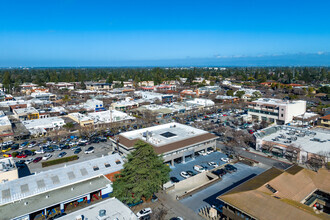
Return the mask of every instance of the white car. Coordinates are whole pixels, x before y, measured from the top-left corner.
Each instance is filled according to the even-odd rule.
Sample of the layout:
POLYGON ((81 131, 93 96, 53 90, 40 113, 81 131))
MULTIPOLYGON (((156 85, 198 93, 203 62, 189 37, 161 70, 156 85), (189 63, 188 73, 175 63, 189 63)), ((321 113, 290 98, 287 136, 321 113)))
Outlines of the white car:
POLYGON ((221 158, 221 161, 228 163, 229 162, 229 158, 223 158, 225 157, 221 158))
POLYGON ((204 156, 208 155, 207 154, 207 151, 206 153, 203 149, 202 151, 199 151, 198 154, 204 156))
POLYGON ((85 154, 95 153, 94 152, 94 147, 89 147, 86 151, 85 149, 85 154))
POLYGON ((140 218, 147 215, 151 214, 152 212, 151 208, 145 208, 141 210, 137 213, 136 214, 138 218, 140 218))
POLYGON ((36 144, 32 144, 32 143, 28 145, 28 148, 32 148, 36 146, 36 144))
POLYGON ((189 178, 190 176, 187 172, 183 171, 180 173, 181 176, 185 178, 189 178))
POLYGON ((31 159, 27 159, 25 162, 25 164, 29 164, 33 162, 34 158, 29 158, 31 159))
POLYGON ((194 167, 194 171, 195 170, 199 172, 204 172, 205 170, 205 168, 199 165, 195 165, 194 167))
POLYGON ((44 149, 41 149, 34 152, 37 154, 41 154, 45 153, 44 149))
POLYGON ((209 166, 213 166, 215 168, 219 166, 219 165, 214 162, 208 162, 208 163, 209 166))
POLYGON ((47 160, 53 156, 49 153, 45 154, 42 158, 42 160, 47 160))

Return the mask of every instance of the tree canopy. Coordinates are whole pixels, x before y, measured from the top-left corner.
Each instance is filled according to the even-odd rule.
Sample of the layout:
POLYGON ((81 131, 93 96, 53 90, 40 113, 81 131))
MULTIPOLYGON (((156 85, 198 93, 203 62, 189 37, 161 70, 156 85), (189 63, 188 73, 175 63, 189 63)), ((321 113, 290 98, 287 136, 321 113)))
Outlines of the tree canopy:
POLYGON ((166 165, 164 163, 162 156, 158 156, 155 152, 152 146, 142 141, 138 141, 134 146, 135 150, 127 156, 127 161, 124 165, 124 169, 122 171, 116 178, 113 184, 113 188, 114 196, 120 200, 125 203, 136 203, 142 198, 148 199, 161 188, 163 184, 169 180, 169 176, 170 168, 166 165))

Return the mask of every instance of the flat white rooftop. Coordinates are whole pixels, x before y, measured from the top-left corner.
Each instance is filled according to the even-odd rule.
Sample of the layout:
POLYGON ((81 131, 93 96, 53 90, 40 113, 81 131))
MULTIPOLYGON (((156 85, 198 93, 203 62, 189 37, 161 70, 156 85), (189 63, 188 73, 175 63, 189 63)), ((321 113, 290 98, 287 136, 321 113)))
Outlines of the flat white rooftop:
POLYGON ((296 147, 301 147, 304 151, 316 154, 318 154, 321 152, 330 152, 330 132, 314 130, 310 130, 299 128, 292 127, 288 126, 276 126, 268 128, 259 131, 256 135, 262 138, 262 140, 267 141, 273 142, 285 145, 292 145, 296 147), (297 140, 294 140, 290 143, 284 143, 290 139, 287 138, 291 138, 296 136, 297 140), (278 141, 276 138, 280 136, 284 134, 285 138, 278 138, 278 141))
POLYGON ((131 140, 136 139, 140 139, 149 143, 157 147, 161 147, 161 146, 173 143, 190 138, 204 134, 206 134, 209 132, 189 126, 177 123, 169 123, 167 124, 159 125, 151 127, 140 129, 119 134, 126 138, 131 140))
POLYGON ((30 120, 24 121, 22 122, 24 126, 28 129, 39 127, 52 128, 56 125, 61 126, 59 125, 64 125, 64 120, 62 118, 58 117, 50 117, 48 118, 44 118, 40 119, 30 120))
POLYGON ((112 173, 123 169, 123 163, 122 159, 119 154, 113 154, 90 160, 61 167, 55 169, 49 170, 32 175, 10 181, 4 183, 0 183, 0 205, 16 201, 21 199, 52 190, 56 188, 60 188, 71 184, 79 182, 101 175, 112 173))
POLYGON ((125 205, 117 199, 115 198, 111 198, 106 200, 71 213, 59 219, 64 220, 71 220, 76 219, 77 216, 82 215, 84 216, 84 219, 92 219, 90 220, 99 219, 108 219, 129 220, 138 220, 137 216, 125 205), (99 217, 99 211, 101 210, 105 210, 105 216, 101 217, 99 217))
POLYGON ((96 123, 107 123, 120 121, 125 120, 133 120, 136 118, 131 116, 123 112, 115 110, 108 110, 106 111, 97 112, 89 113, 88 116, 95 121, 93 122, 96 123))
POLYGON ((260 98, 257 100, 251 102, 262 104, 269 104, 283 106, 293 104, 302 103, 307 101, 300 100, 296 100, 292 101, 279 99, 261 98, 260 98))

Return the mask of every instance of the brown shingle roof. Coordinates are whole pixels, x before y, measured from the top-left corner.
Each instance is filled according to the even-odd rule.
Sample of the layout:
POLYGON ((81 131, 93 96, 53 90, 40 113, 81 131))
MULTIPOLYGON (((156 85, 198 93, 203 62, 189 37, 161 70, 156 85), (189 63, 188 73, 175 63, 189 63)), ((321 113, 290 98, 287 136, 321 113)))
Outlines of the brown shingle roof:
POLYGON ((327 219, 327 214, 315 214, 312 208, 300 202, 317 189, 329 193, 330 191, 330 173, 325 169, 321 169, 317 172, 301 168, 297 166, 294 166, 283 172, 279 170, 272 168, 251 180, 237 187, 231 191, 217 198, 253 216, 258 219, 319 219, 317 218, 327 219), (274 195, 270 190, 265 187, 267 183, 277 191, 274 195), (275 194, 277 198, 274 197, 275 194))
POLYGON ((330 114, 322 117, 320 118, 323 119, 330 120, 330 114))
MULTIPOLYGON (((199 143, 205 141, 217 138, 214 134, 208 133, 186 139, 172 143, 158 147, 153 145, 149 143, 149 144, 153 146, 154 149, 157 154, 161 154, 172 151, 178 149, 183 148, 183 147, 199 143)), ((118 135, 119 141, 119 143, 127 147, 128 148, 132 148, 134 145, 139 139, 133 139, 131 140, 121 135, 118 135)))

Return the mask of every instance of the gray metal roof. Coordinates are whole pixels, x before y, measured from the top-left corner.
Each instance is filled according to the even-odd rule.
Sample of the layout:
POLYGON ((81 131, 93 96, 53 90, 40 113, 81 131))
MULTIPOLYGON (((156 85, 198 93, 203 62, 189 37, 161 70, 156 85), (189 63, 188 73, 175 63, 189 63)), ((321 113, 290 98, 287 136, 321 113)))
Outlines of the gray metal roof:
POLYGON ((114 154, 90 160, 50 170, 10 181, 4 183, 0 183, 0 205, 12 202, 26 198, 44 192, 85 180, 99 175, 112 173, 123 169, 123 163, 122 159, 119 154, 114 154), (118 164, 115 162, 119 160, 121 162, 118 164), (110 163, 110 166, 106 165, 110 163), (94 169, 97 167, 99 169, 94 169))
POLYGON ((102 175, 86 180, 49 191, 45 192, 10 203, 5 204, 0 207, 0 219, 11 219, 17 217, 23 216, 27 214, 35 212, 60 203, 74 198, 78 198, 84 195, 98 190, 104 188, 111 183, 107 178, 102 175))

